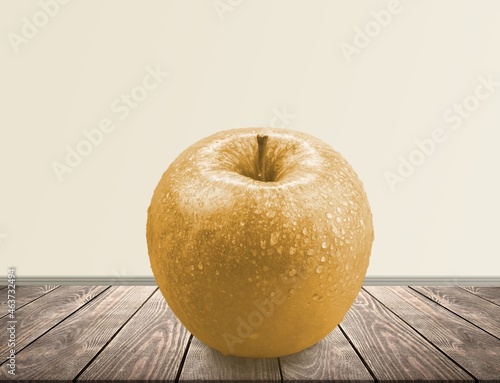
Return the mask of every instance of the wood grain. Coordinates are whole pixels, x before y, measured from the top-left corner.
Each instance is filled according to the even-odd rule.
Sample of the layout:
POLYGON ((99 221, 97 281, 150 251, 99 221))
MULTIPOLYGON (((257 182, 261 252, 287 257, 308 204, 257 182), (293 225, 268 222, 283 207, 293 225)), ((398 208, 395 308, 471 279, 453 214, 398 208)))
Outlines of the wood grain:
POLYGON ((379 382, 400 381, 423 381, 427 380, 438 381, 472 382, 474 381, 467 373, 457 366, 404 322, 391 312, 375 299, 364 291, 361 291, 340 325, 360 354, 375 377, 379 382))
MULTIPOLYGON (((372 377, 381 382, 438 381, 477 381, 500 382, 500 339, 491 334, 498 322, 496 298, 498 288, 470 287, 365 287, 340 325, 322 341, 302 352, 277 359, 252 359, 224 356, 192 337, 178 321, 155 286, 134 287, 130 286, 67 286, 55 287, 26 286, 33 290, 26 290, 24 305, 16 311, 17 322, 17 376, 6 375, 7 367, 5 361, 0 367, 0 381, 20 380, 25 381, 165 381, 173 383, 178 373, 180 382, 214 382, 273 381, 295 382, 340 381, 374 382, 372 377), (491 330, 480 329, 485 323, 491 330)), ((0 363, 6 359, 6 331, 0 332, 0 363)))
POLYGON ((206 346, 193 336, 180 377, 179 382, 205 382, 209 383, 220 382, 234 382, 251 381, 270 382, 281 381, 278 358, 259 359, 225 356, 219 352, 206 346))
POLYGON ((174 382, 182 360, 190 335, 178 320, 168 306, 161 293, 158 289, 154 294, 106 347, 83 373, 78 378, 78 382, 127 380, 138 381, 151 381, 174 382))
MULTIPOLYGON (((16 311, 16 350, 19 351, 47 331, 72 314, 72 313, 106 289, 104 286, 61 286, 61 287, 23 307, 16 311)), ((6 339, 7 334, 5 330, 0 333, 1 344, 0 342, 0 364, 5 362, 7 354, 9 348, 6 339)))
MULTIPOLYGON (((60 286, 52 285, 48 286, 20 285, 16 285, 15 290, 16 310, 24 306, 46 294, 58 288, 60 286)), ((0 295, 1 296, 0 305, 0 319, 7 315, 7 290, 3 290, 0 295)))
POLYGON ((7 365, 3 364, 0 368, 0 377, 23 381, 40 380, 52 381, 57 380, 71 381, 91 360, 155 290, 154 286, 111 286, 105 291, 53 329, 30 344, 16 356, 18 373, 13 379, 7 373, 7 365))
POLYGON ((365 289, 377 299, 447 355, 481 382, 491 381, 500 377, 500 341, 473 325, 407 287, 400 287, 366 286, 365 289))
POLYGON ((459 287, 480 297, 498 305, 500 305, 500 287, 485 287, 463 286, 459 286, 459 287))
POLYGON ((279 358, 280 360, 283 381, 305 382, 334 381, 357 382, 362 383, 374 381, 372 377, 348 341, 342 333, 338 326, 325 338, 313 346, 301 352, 283 357, 279 358))
POLYGON ((415 286, 411 288, 443 306, 500 339, 500 306, 485 300, 466 291, 458 287, 451 287, 443 286, 435 287, 415 286))

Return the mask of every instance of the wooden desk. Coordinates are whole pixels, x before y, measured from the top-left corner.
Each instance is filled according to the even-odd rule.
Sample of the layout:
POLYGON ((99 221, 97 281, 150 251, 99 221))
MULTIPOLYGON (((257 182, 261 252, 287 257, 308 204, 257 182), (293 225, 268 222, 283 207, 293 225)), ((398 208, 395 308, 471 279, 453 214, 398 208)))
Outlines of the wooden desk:
POLYGON ((351 381, 355 382, 418 381, 477 381, 500 382, 500 287, 399 287, 365 286, 341 324, 327 338, 301 353, 275 359, 249 359, 223 356, 192 337, 173 315, 156 286, 17 286, 16 337, 16 376, 7 375, 8 364, 6 289, 0 285, 0 380, 44 381, 164 381, 169 382, 214 381, 351 381))

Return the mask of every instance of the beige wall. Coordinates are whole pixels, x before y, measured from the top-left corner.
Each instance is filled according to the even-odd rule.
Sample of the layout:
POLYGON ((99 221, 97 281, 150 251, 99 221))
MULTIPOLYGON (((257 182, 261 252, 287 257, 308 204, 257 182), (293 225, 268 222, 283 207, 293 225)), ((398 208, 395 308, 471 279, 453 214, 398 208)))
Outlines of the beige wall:
POLYGON ((166 167, 187 146, 212 132, 235 127, 275 125, 310 132, 332 145, 353 165, 366 187, 373 210, 376 236, 368 275, 500 275, 499 217, 500 109, 500 1, 321 1, 219 0, 187 1, 75 0, 56 7, 51 0, 0 2, 0 104, 0 275, 4 275, 8 266, 16 266, 18 275, 56 276, 151 275, 145 240, 146 211, 155 186, 166 167), (80 162, 66 163, 67 148, 93 151, 80 162), (94 132, 95 145, 84 146, 85 132, 102 127, 102 138, 94 132), (401 158, 422 163, 414 169, 398 168, 401 158), (429 155, 418 154, 416 140, 426 141, 429 155), (138 102, 128 105, 121 97, 132 92, 138 102), (391 189, 387 172, 397 183, 391 189))

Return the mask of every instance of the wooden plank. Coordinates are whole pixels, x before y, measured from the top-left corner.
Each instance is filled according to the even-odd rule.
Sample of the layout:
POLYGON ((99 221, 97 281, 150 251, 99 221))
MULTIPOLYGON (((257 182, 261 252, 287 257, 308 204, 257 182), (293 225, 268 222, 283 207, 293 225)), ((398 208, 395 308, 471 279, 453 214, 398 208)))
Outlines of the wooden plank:
POLYGON ((415 331, 366 292, 362 290, 340 325, 358 351, 378 382, 401 381, 422 381, 426 380, 439 381, 452 380, 456 382, 474 382, 472 378, 415 331))
MULTIPOLYGON (((50 294, 43 295, 29 304, 22 307, 16 311, 17 329, 18 333, 17 342, 17 351, 25 346, 69 315, 106 288, 104 287, 80 286, 63 286, 56 289, 51 290, 50 294)), ((3 348, 4 344, 0 344, 0 354, 4 355, 3 348)))
MULTIPOLYGON (((20 285, 16 285, 15 290, 16 310, 24 306, 46 294, 58 288, 60 286, 54 285, 48 286, 20 285)), ((1 294, 2 299, 0 301, 0 319, 7 315, 7 290, 3 290, 1 294)))
POLYGON ((458 286, 461 288, 474 294, 495 304, 500 305, 500 287, 484 287, 480 286, 476 287, 472 286, 458 286))
POLYGON ((436 302, 498 338, 500 338, 500 306, 485 300, 458 287, 436 286, 437 287, 412 286, 411 288, 436 302))
POLYGON ((176 317, 168 306, 161 293, 159 289, 153 295, 97 357, 84 371, 77 380, 78 382, 126 380, 133 381, 151 381, 174 382, 190 337, 189 333, 176 317))
POLYGON ((480 381, 491 381, 500 377, 500 340, 492 336, 456 315, 407 287, 400 287, 366 286, 365 289, 392 311, 421 334, 473 376, 480 381))
POLYGON ((292 381, 307 382, 334 381, 357 382, 362 383, 374 381, 372 377, 346 338, 342 333, 338 326, 323 340, 303 351, 298 353, 279 358, 280 362, 282 375, 285 382, 292 381))
MULTIPOLYGON (((63 286, 41 297, 32 303, 17 310, 15 316, 17 321, 16 326, 16 350, 18 352, 44 333, 56 325, 70 315, 76 310, 107 288, 104 286, 63 286)), ((8 350, 10 349, 7 344, 7 331, 2 331, 0 337, 0 364, 5 362, 8 350)))
POLYGON ((36 380, 44 380, 49 381, 62 380, 71 381, 91 360, 155 290, 154 286, 112 286, 103 293, 91 301, 81 309, 32 343, 16 355, 16 365, 19 371, 14 378, 7 374, 8 369, 5 362, 0 368, 0 377, 23 381, 36 380))
POLYGON ((281 381, 278 359, 274 358, 259 359, 228 356, 224 356, 219 352, 205 345, 193 336, 180 377, 179 382, 205 382, 209 383, 220 382, 264 381, 266 382, 281 381))

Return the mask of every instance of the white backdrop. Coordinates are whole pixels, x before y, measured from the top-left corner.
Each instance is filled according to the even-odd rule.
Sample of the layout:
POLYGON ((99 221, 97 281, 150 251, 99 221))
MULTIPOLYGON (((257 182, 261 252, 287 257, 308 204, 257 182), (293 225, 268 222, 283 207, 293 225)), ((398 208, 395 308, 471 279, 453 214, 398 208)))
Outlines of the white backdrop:
POLYGON ((62 276, 151 275, 145 237, 146 209, 159 178, 171 161, 190 144, 218 130, 251 126, 281 126, 308 132, 326 141, 345 156, 364 183, 374 214, 375 239, 368 276, 500 275, 499 217, 500 103, 500 2, 494 0, 402 1, 211 0, 185 1, 145 0, 30 1, 1 1, 0 6, 0 102, 0 275, 5 275, 8 266, 17 266, 17 275, 62 276))

